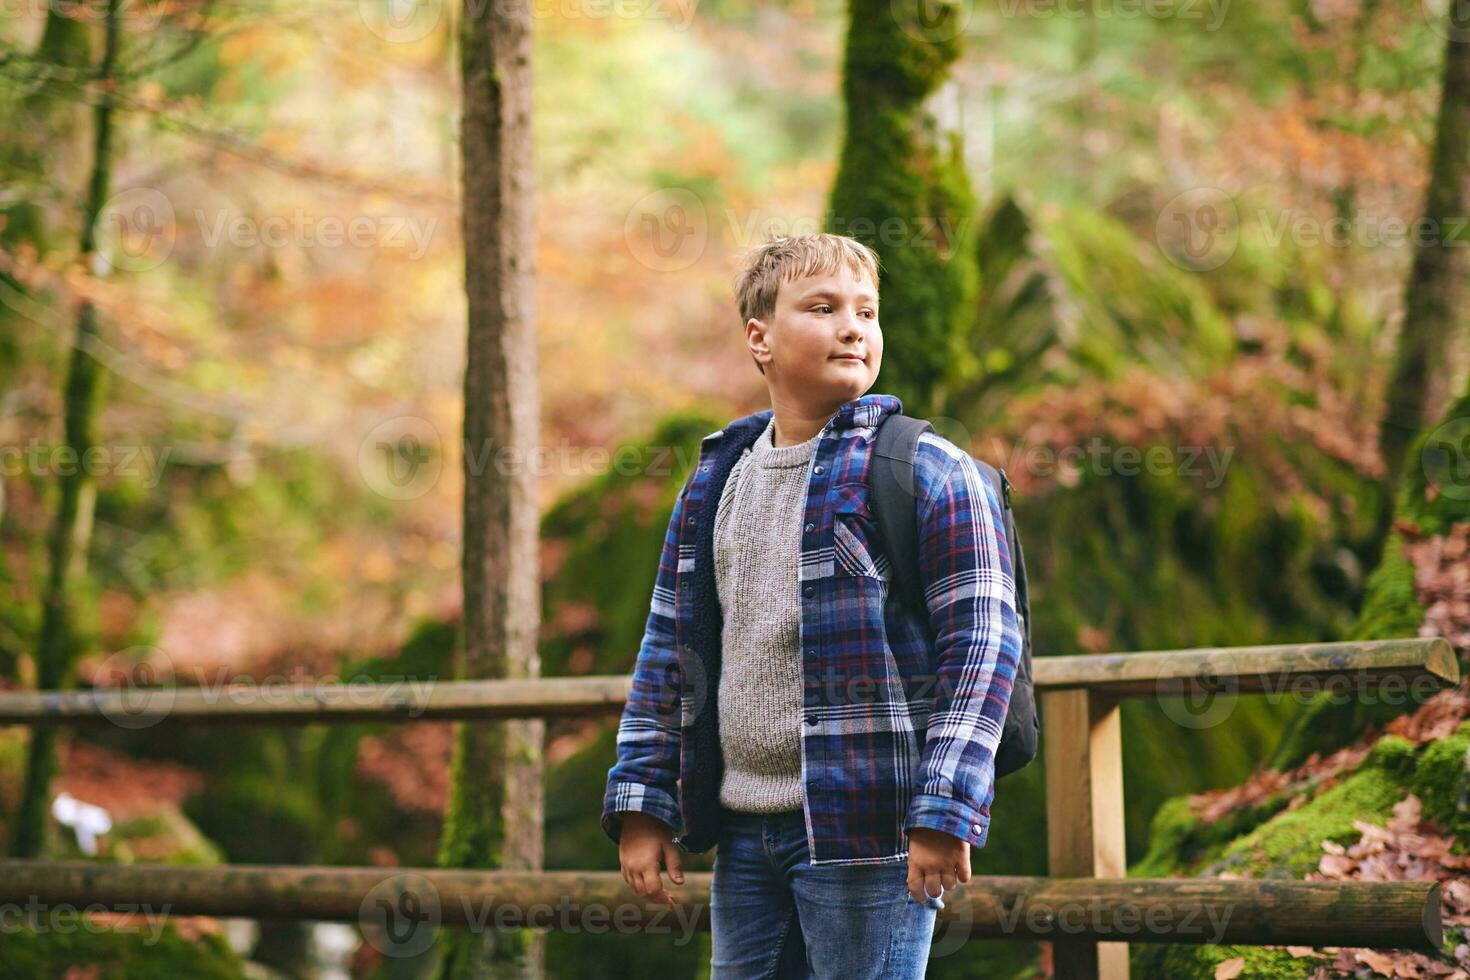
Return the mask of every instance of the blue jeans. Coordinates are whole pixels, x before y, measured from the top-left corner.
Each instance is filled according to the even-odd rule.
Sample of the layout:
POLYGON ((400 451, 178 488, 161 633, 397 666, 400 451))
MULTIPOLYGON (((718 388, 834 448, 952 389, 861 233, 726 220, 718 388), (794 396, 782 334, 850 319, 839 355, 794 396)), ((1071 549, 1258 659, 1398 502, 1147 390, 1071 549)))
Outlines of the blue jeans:
POLYGON ((908 862, 853 865, 809 865, 804 813, 800 809, 772 815, 725 810, 714 863, 711 898, 712 957, 711 980, 838 978, 845 980, 910 980, 924 977, 936 920, 937 903, 928 906, 916 903, 907 888, 908 862))

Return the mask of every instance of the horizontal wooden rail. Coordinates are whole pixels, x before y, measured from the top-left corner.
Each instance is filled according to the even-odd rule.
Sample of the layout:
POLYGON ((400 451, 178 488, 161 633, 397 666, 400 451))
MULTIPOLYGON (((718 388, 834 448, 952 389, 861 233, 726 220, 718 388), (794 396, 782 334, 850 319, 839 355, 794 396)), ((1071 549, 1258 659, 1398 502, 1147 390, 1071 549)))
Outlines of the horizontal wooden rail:
POLYGON ((1460 669, 1453 646, 1442 637, 1366 641, 1207 648, 1180 650, 1035 658, 1034 685, 1041 690, 1085 689, 1126 696, 1152 696, 1212 689, 1256 693, 1290 689, 1295 681, 1311 681, 1320 686, 1362 684, 1362 691, 1380 687, 1387 681, 1406 684, 1424 682, 1431 691, 1434 686, 1459 683, 1460 669))
MULTIPOLYGON (((541 872, 345 867, 116 865, 85 861, 46 862, 0 859, 0 907, 30 904, 41 914, 63 907, 156 915, 199 915, 356 922, 401 933, 416 926, 525 926, 570 931, 707 930, 711 873, 689 873, 671 892, 679 904, 675 910, 645 901, 614 872, 541 872)), ((1443 939, 1439 883, 1428 881, 1347 882, 1223 879, 1116 879, 977 876, 945 895, 935 939, 1102 940, 1137 942, 1368 946, 1378 948, 1438 949, 1443 939)))
MULTIPOLYGON (((621 713, 632 683, 630 675, 466 681, 439 680, 432 677, 357 683, 98 688, 73 691, 0 692, 0 724, 51 725, 111 724, 138 728, 165 722, 280 725, 325 722, 395 722, 421 720, 481 720, 526 717, 594 716, 621 713)), ((1375 641, 1222 648, 1035 658, 1033 680, 1039 692, 1083 689, 1118 696, 1162 696, 1218 690, 1252 693, 1290 690, 1301 681, 1330 689, 1334 683, 1349 690, 1376 690, 1388 683, 1422 685, 1427 691, 1458 682, 1461 673, 1452 647, 1443 637, 1375 641)))

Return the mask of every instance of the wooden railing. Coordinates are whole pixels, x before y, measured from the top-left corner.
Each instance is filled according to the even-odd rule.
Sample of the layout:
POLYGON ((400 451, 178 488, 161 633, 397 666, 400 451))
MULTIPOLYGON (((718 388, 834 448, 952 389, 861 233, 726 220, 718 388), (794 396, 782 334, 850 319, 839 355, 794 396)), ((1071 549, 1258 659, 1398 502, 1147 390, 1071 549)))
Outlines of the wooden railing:
MULTIPOLYGON (((1050 877, 979 876, 947 895, 940 922, 966 928, 968 937, 1051 940, 1058 978, 1128 977, 1127 942, 1341 945, 1438 950, 1443 938, 1439 885, 1430 881, 1332 882, 1127 878, 1125 862, 1120 704, 1124 697, 1283 692, 1307 682, 1316 689, 1384 692, 1391 685, 1419 702, 1461 676, 1453 648, 1442 638, 1369 641, 1038 658, 1034 663, 1045 756, 1050 877)), ((670 914, 635 895, 616 873, 249 866, 190 867, 0 860, 0 902, 34 901, 104 906, 122 911, 141 902, 176 913, 321 920, 404 920, 423 926, 474 924, 477 909, 496 908, 496 927, 567 928, 568 913, 590 932, 586 917, 595 908, 604 927, 639 928, 670 914)), ((489 681, 114 690, 0 693, 0 725, 288 724, 586 716, 621 713, 632 683, 630 676, 489 681)), ((688 909, 685 927, 707 929, 710 874, 689 874, 677 893, 688 909)))

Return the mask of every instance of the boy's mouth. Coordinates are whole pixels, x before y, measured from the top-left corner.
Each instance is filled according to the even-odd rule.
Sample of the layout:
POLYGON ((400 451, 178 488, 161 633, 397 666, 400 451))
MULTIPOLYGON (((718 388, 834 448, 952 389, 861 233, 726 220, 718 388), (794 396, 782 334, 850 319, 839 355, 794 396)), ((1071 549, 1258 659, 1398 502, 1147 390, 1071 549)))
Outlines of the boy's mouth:
POLYGON ((838 355, 833 359, 858 361, 859 362, 866 360, 866 357, 853 354, 845 354, 841 355, 838 355))

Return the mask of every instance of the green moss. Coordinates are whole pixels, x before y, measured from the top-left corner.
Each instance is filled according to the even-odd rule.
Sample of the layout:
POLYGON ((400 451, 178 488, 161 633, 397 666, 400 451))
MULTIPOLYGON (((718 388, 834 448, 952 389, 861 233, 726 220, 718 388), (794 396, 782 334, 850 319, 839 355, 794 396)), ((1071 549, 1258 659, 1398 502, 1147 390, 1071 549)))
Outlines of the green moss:
POLYGON ((203 980, 232 980, 247 977, 243 963, 221 936, 205 935, 196 940, 185 939, 166 919, 160 925, 143 921, 125 931, 120 927, 104 929, 101 925, 81 923, 76 915, 40 910, 41 928, 6 929, 4 942, 0 942, 0 976, 22 980, 40 980, 67 975, 69 968, 99 967, 98 980, 172 980, 181 976, 203 980))
MULTIPOLYGON (((148 846, 143 859, 148 862, 184 866, 213 866, 225 863, 225 858, 220 848, 202 834, 196 826, 177 810, 169 809, 147 817, 116 822, 109 834, 112 859, 120 863, 134 863, 140 842, 147 840, 148 846)), ((80 857, 80 853, 57 856, 62 859, 80 857)))
POLYGON ((1404 552, 1402 536, 1395 531, 1387 541, 1379 567, 1370 576, 1359 620, 1352 633, 1353 639, 1368 640, 1417 635, 1418 627, 1423 621, 1425 610, 1416 598, 1414 569, 1404 552))
POLYGON ((977 201, 971 188, 959 136, 941 128, 925 100, 944 83, 959 52, 959 5, 941 4, 926 10, 928 22, 883 0, 855 0, 850 6, 843 71, 844 137, 823 231, 852 236, 873 248, 880 258, 880 287, 884 322, 902 324, 904 343, 888 345, 883 367, 883 390, 901 398, 909 414, 932 415, 935 397, 951 379, 980 287, 975 249, 977 201))
POLYGON ((1191 978, 1211 980, 1220 964, 1237 957, 1244 957, 1244 967, 1239 975, 1254 980, 1291 980, 1309 977, 1315 965, 1324 961, 1322 957, 1293 958, 1285 949, 1251 946, 1183 944, 1169 945, 1139 943, 1130 946, 1130 975, 1141 980, 1187 980, 1191 978))
MULTIPOLYGON (((1200 873, 1216 875, 1226 870, 1258 878, 1279 877, 1300 878, 1317 867, 1325 839, 1349 846, 1361 836, 1353 821, 1384 824, 1394 808, 1410 790, 1426 799, 1425 812, 1455 810, 1470 731, 1467 723, 1454 738, 1441 740, 1422 752, 1408 739, 1391 735, 1379 739, 1359 768, 1295 809, 1283 810, 1287 796, 1206 826, 1191 813, 1183 796, 1169 801, 1155 819, 1150 854, 1129 871, 1134 876, 1167 875, 1187 865, 1194 850, 1223 844, 1219 858, 1208 863, 1200 873), (1267 807, 1278 811, 1236 837, 1239 827, 1257 821, 1267 807), (1432 802, 1425 796, 1438 787, 1432 802)), ((1212 978, 1218 964, 1238 956, 1246 958, 1242 976, 1269 978, 1307 977, 1322 957, 1294 958, 1283 949, 1247 946, 1134 944, 1130 950, 1132 975, 1142 978, 1212 978)))
POLYGON ((1431 742, 1419 756, 1413 774, 1411 787, 1422 803, 1421 817, 1437 824, 1446 832, 1457 837, 1457 850, 1463 853, 1470 836, 1470 722, 1465 722, 1452 736, 1431 742))
POLYGON ((1345 845, 1354 842, 1360 833, 1353 825, 1358 819, 1384 823, 1394 805, 1403 798, 1406 762, 1412 760, 1413 744, 1396 736, 1384 736, 1362 767, 1299 807, 1281 813, 1226 845, 1219 860, 1205 867, 1204 872, 1213 875, 1226 870, 1251 874, 1255 878, 1276 877, 1300 878, 1319 865, 1324 840, 1332 840, 1345 845))
POLYGON ((1470 496, 1465 493, 1456 468, 1464 466, 1462 444, 1470 421, 1470 393, 1468 389, 1445 414, 1440 424, 1421 433, 1411 446, 1407 455, 1400 494, 1396 502, 1398 518, 1412 521, 1423 535, 1445 535, 1454 523, 1470 521, 1470 496))
POLYGON ((1170 877, 1190 874, 1195 866, 1218 859, 1231 840, 1256 828, 1282 810, 1290 800, 1286 794, 1272 797, 1255 806, 1242 808, 1218 820, 1206 821, 1196 815, 1190 805, 1188 793, 1165 801, 1156 814, 1150 832, 1148 854, 1129 869, 1129 875, 1136 877, 1170 877))

